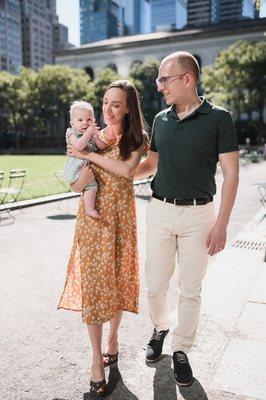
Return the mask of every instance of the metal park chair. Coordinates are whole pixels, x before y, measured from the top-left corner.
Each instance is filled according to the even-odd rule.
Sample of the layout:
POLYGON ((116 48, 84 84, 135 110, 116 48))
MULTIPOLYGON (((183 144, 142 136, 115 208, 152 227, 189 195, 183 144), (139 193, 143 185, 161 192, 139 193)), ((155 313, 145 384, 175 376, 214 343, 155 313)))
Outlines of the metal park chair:
POLYGON ((18 197, 21 192, 23 187, 26 174, 26 170, 24 169, 13 169, 11 170, 10 170, 8 186, 6 187, 1 187, 0 190, 0 204, 5 204, 7 198, 7 203, 13 203, 17 201, 18 197))
POLYGON ((2 171, 0 171, 0 189, 2 187, 4 176, 4 172, 2 171))
MULTIPOLYGON (((23 188, 25 178, 26 174, 26 169, 11 169, 9 175, 9 179, 7 187, 2 187, 2 185, 4 174, 3 172, 0 172, 0 205, 4 207, 1 210, 1 212, 6 212, 8 216, 14 223, 15 217, 10 214, 10 211, 12 207, 16 202, 23 188)), ((0 221, 4 218, 0 217, 0 221)))
POLYGON ((260 196, 260 201, 265 208, 266 206, 266 182, 262 182, 260 183, 254 183, 254 186, 256 186, 260 196))

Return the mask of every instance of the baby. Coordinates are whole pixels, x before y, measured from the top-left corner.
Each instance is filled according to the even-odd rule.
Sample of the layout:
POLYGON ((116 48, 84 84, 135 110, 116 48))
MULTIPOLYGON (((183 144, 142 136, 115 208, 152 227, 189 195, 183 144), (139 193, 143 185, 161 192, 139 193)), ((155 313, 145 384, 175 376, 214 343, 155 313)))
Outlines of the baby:
MULTIPOLYGON (((71 128, 68 128, 66 134, 66 140, 71 143, 74 148, 80 151, 87 148, 91 151, 97 151, 98 149, 104 149, 107 147, 107 143, 99 138, 98 129, 95 125, 94 111, 91 105, 85 101, 75 101, 71 104, 70 111, 70 122, 71 128), (94 136, 94 140, 92 140, 92 136, 94 136)), ((102 217, 95 208, 95 203, 98 185, 95 179, 84 188, 83 198, 86 214, 94 218, 100 219, 102 217)), ((80 172, 83 167, 89 163, 85 160, 72 157, 68 157, 67 161, 64 168, 64 178, 71 184, 77 181, 80 175, 80 172)))

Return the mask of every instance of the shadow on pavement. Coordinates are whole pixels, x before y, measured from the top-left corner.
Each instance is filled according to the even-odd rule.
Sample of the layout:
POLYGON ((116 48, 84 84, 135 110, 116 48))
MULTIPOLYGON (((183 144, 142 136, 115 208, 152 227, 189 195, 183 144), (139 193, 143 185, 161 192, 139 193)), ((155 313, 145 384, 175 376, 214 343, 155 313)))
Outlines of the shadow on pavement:
POLYGON ((203 388, 198 380, 194 378, 193 382, 191 386, 183 387, 176 385, 174 379, 172 366, 172 357, 169 355, 162 355, 160 361, 155 364, 151 364, 147 363, 147 366, 151 368, 155 368, 156 370, 154 377, 154 400, 177 400, 177 389, 185 400, 209 400, 203 388))
POLYGON ((179 386, 179 391, 185 400, 208 400, 208 399, 207 395, 199 381, 198 381, 195 377, 191 386, 183 387, 179 386))
POLYGON ((128 388, 123 381, 122 377, 118 368, 117 365, 113 365, 110 367, 109 380, 108 378, 107 390, 105 396, 98 396, 94 394, 86 393, 84 393, 83 400, 93 400, 101 398, 107 399, 118 400, 139 400, 128 388))
POLYGON ((53 215, 45 217, 48 219, 55 220, 64 220, 75 219, 76 217, 76 215, 68 214, 59 214, 57 215, 53 215))

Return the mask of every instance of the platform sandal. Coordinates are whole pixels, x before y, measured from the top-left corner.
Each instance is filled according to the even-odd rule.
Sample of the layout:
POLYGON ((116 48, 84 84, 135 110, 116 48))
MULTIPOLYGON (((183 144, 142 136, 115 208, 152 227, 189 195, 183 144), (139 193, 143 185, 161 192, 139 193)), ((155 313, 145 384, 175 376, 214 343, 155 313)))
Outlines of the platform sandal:
POLYGON ((104 367, 107 367, 117 362, 118 360, 118 352, 115 354, 103 353, 103 359, 104 367))
POLYGON ((106 381, 104 378, 103 380, 95 382, 91 380, 90 381, 90 394, 93 394, 99 396, 104 396, 106 392, 106 381))

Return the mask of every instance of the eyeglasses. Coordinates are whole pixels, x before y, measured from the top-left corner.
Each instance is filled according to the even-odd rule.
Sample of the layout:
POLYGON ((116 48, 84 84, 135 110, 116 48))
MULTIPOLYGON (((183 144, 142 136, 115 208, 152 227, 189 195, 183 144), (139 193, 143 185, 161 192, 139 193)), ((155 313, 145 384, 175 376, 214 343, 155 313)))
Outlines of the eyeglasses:
POLYGON ((169 76, 158 78, 155 80, 157 85, 158 87, 159 85, 159 84, 163 86, 169 86, 169 84, 173 82, 175 79, 179 79, 186 75, 188 73, 185 73, 181 74, 173 76, 169 76), (176 78, 171 81, 169 80, 172 78, 176 78))

